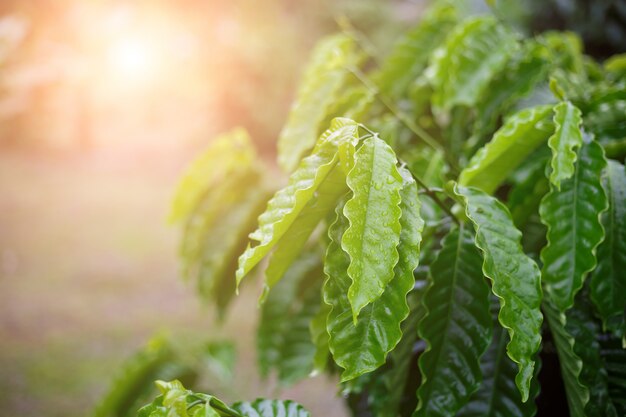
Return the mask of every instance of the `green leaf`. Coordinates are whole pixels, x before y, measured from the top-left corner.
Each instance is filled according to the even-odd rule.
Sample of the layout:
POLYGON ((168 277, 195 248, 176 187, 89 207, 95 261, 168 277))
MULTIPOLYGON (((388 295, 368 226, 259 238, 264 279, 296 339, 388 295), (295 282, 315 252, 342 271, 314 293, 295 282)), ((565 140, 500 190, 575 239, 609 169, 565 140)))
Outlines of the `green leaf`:
POLYGON ((479 138, 494 130, 499 116, 506 113, 511 107, 515 103, 525 96, 529 95, 539 82, 544 79, 547 71, 547 59, 544 46, 536 42, 529 41, 510 59, 504 70, 497 74, 483 94, 481 100, 477 103, 476 114, 476 120, 473 130, 473 135, 479 138))
POLYGON ((462 224, 459 228, 452 229, 444 239, 442 248, 430 269, 431 275, 431 284, 426 293, 423 302, 427 311, 419 326, 419 336, 428 343, 428 347, 418 360, 422 376, 422 383, 417 391, 419 402, 413 417, 432 416, 452 416, 464 405, 478 388, 481 380, 480 358, 490 344, 492 320, 489 308, 489 299, 490 291, 482 272, 482 257, 480 251, 474 246, 472 231, 462 224))
POLYGON ((352 281, 348 293, 354 323, 363 308, 380 297, 387 285, 394 276, 393 269, 398 260, 398 246, 401 228, 400 223, 401 210, 399 206, 401 199, 402 178, 396 166, 397 160, 392 148, 375 135, 366 139, 356 153, 354 166, 347 175, 347 183, 352 192, 352 198, 345 204, 344 213, 351 225, 342 236, 341 246, 349 256, 350 262, 347 272, 352 281))
MULTIPOLYGON (((410 314, 401 326, 403 335, 399 343, 389 354, 387 361, 389 365, 384 368, 380 368, 382 375, 374 379, 375 383, 370 390, 371 403, 373 414, 377 417, 395 417, 399 415, 407 388, 407 384, 414 357, 414 347, 418 337, 416 329, 424 314, 424 308, 420 302, 413 302, 410 314)), ((423 294, 418 297, 422 298, 423 294)))
POLYGON ((605 232, 605 239, 599 247, 597 252, 598 264, 591 277, 591 297, 601 318, 606 326, 616 319, 623 322, 626 305, 626 174, 623 165, 616 161, 609 160, 604 183, 604 187, 609 201, 609 210, 601 216, 605 232))
POLYGON ((293 263, 286 273, 284 278, 269 295, 267 301, 262 306, 259 326, 257 332, 257 349, 259 369, 262 376, 266 377, 271 369, 280 366, 281 356, 281 351, 283 347, 293 319, 294 310, 297 306, 298 286, 307 279, 316 279, 315 274, 321 273, 319 256, 314 252, 302 256, 293 263))
POLYGON ((602 187, 601 176, 606 164, 601 146, 593 141, 583 145, 579 152, 579 159, 571 178, 562 182, 560 191, 554 188, 543 199, 539 209, 542 222, 548 227, 547 238, 548 242, 541 252, 541 258, 543 263, 542 278, 554 304, 561 311, 565 311, 573 305, 576 294, 582 287, 585 276, 596 267, 596 248, 604 238, 604 232, 600 220, 600 214, 607 209, 606 196, 602 187))
POLYGON ((585 407, 589 400, 589 390, 579 381, 583 366, 581 360, 574 351, 574 347, 575 339, 567 332, 566 325, 566 315, 560 311, 547 298, 543 308, 557 351, 561 370, 561 374, 565 387, 571 417, 581 417, 585 416, 585 407))
POLYGON ((319 307, 318 311, 311 321, 309 327, 311 338, 315 347, 315 351, 313 361, 313 372, 318 373, 324 371, 327 366, 330 352, 329 347, 329 337, 326 324, 328 316, 331 310, 331 306, 323 302, 319 307))
POLYGON ((361 59, 354 42, 348 35, 338 34, 329 37, 321 41, 316 47, 302 79, 296 100, 292 107, 286 124, 280 134, 278 141, 278 158, 279 164, 287 173, 294 170, 303 156, 314 147, 321 123, 325 118, 328 110, 338 96, 340 89, 349 73, 347 67, 357 65, 361 59))
POLYGON ((574 167, 577 157, 576 150, 581 147, 583 140, 581 128, 582 122, 582 114, 580 110, 569 101, 558 103, 554 108, 554 116, 553 121, 555 126, 555 130, 553 134, 548 140, 548 144, 552 150, 552 159, 551 163, 552 171, 550 175, 550 182, 560 190, 561 181, 568 179, 574 175, 574 167))
POLYGON ((216 138, 208 149, 198 156, 189 167, 177 187, 169 219, 171 223, 179 222, 187 218, 194 210, 207 192, 227 178, 231 173, 243 170, 252 165, 257 159, 256 153, 246 130, 241 128, 237 128, 216 138))
POLYGON ((400 325, 410 312, 405 297, 414 285, 413 271, 417 266, 419 259, 419 248, 423 223, 419 215, 420 205, 417 194, 417 186, 406 169, 401 169, 403 187, 401 191, 402 203, 401 231, 398 262, 393 270, 394 276, 392 280, 386 287, 381 297, 364 308, 356 323, 353 323, 350 303, 347 295, 351 280, 347 274, 350 258, 340 245, 348 225, 347 219, 343 214, 340 206, 337 211, 337 219, 328 232, 331 240, 327 250, 325 265, 326 281, 324 285, 324 301, 332 307, 327 323, 329 338, 329 347, 336 363, 343 368, 342 381, 350 380, 377 368, 385 362, 386 356, 397 344, 402 336, 400 325))
POLYGON ((481 148, 471 159, 469 163, 459 176, 459 184, 479 188, 488 193, 495 191, 514 169, 518 166, 547 139, 553 129, 547 125, 547 117, 552 110, 552 106, 542 105, 519 111, 507 119, 504 124, 494 135, 491 141, 481 148))
POLYGON ((514 225, 506 207, 496 199, 477 189, 454 185, 454 194, 461 197, 467 217, 472 221, 476 230, 476 245, 484 254, 483 274, 493 281, 492 291, 500 300, 500 307, 499 319, 502 326, 508 330, 511 339, 507 347, 508 356, 519 365, 519 371, 515 381, 524 402, 528 400, 531 381, 535 365, 534 356, 540 347, 542 315, 540 309, 542 294, 539 269, 534 261, 524 254, 520 243, 522 234, 514 225))
POLYGON ((292 227, 298 227, 298 219, 301 212, 314 197, 317 191, 339 161, 338 148, 341 144, 352 143, 356 142, 358 133, 358 124, 348 119, 335 119, 330 128, 322 136, 318 144, 311 155, 303 159, 298 169, 292 174, 286 187, 278 191, 268 203, 266 211, 259 218, 259 228, 250 237, 259 243, 254 246, 249 246, 239 259, 239 267, 236 274, 237 284, 260 262, 288 231, 292 227))
POLYGON ((578 378, 582 385, 588 388, 590 399, 585 408, 585 416, 590 417, 618 417, 609 395, 608 376, 604 361, 601 355, 601 349, 597 338, 600 333, 600 327, 594 319, 592 310, 586 294, 579 294, 573 308, 566 313, 566 323, 565 330, 574 340, 574 354, 581 359, 583 366, 578 378))
POLYGON ((238 412, 239 412, 242 417, 310 417, 310 413, 303 407, 299 404, 290 400, 278 400, 258 399, 253 402, 237 402, 231 407, 238 412))
POLYGON ((612 402, 617 411, 618 415, 622 416, 626 414, 626 350, 623 345, 623 340, 609 333, 604 338, 601 342, 602 348, 601 354, 604 360, 608 374, 609 392, 612 402))
POLYGON ((206 347, 206 353, 204 358, 211 372, 221 380, 231 382, 233 378, 236 364, 236 349, 234 343, 229 341, 219 341, 217 342, 210 342, 206 347))
POLYGON ((457 105, 472 106, 477 102, 495 75, 503 69, 516 45, 515 36, 494 18, 490 16, 481 16, 468 19, 456 27, 448 36, 443 47, 433 53, 431 66, 427 69, 434 90, 432 104, 435 114, 445 114, 457 105))
POLYGON ((199 293, 207 298, 214 300, 218 307, 218 310, 222 315, 234 293, 235 285, 234 277, 237 267, 237 257, 246 247, 248 240, 248 233, 254 229, 257 216, 262 212, 270 193, 267 189, 267 185, 250 181, 252 187, 241 196, 241 200, 231 205, 225 205, 220 208, 222 212, 213 224, 205 228, 198 243, 199 255, 191 259, 192 265, 196 266, 199 293))
POLYGON ((139 417, 242 417, 236 409, 227 406, 224 402, 211 395, 196 393, 186 389, 177 379, 171 382, 159 381, 154 382, 162 394, 156 398, 152 404, 142 408, 138 413, 139 417))
POLYGON ((389 56, 385 59, 379 72, 373 75, 373 79, 383 94, 388 97, 393 98, 407 96, 410 84, 423 72, 434 49, 442 43, 450 30, 457 21, 457 11, 453 6, 445 4, 436 6, 427 12, 418 25, 403 36, 393 48, 389 56))
POLYGON ((532 216, 538 214, 538 210, 541 199, 550 191, 549 183, 546 177, 546 168, 549 158, 549 148, 540 148, 535 152, 511 175, 511 181, 512 185, 508 197, 507 206, 511 213, 514 223, 518 229, 523 229, 526 225, 532 216))
POLYGON ((312 251, 295 261, 286 273, 285 277, 269 295, 266 303, 263 304, 260 323, 257 334, 257 347, 259 367, 262 375, 266 377, 272 367, 277 369, 279 380, 282 385, 288 385, 308 375, 312 370, 315 351, 315 347, 311 341, 309 330, 309 323, 313 318, 321 301, 320 296, 321 286, 323 279, 323 271, 320 257, 318 253, 312 251))
MULTIPOLYGON (((278 243, 275 250, 270 257, 268 266, 265 272, 266 276, 262 301, 270 290, 282 277, 293 261, 300 253, 311 235, 320 222, 329 215, 336 206, 341 197, 349 191, 346 182, 346 175, 342 166, 338 163, 329 173, 325 180, 319 187, 314 196, 303 209, 296 220, 298 227, 293 227, 289 229, 278 243)), ((349 153, 354 153, 351 148, 349 153)))
POLYGON ((508 339, 506 331, 497 321, 497 303, 491 303, 494 308, 493 333, 493 339, 488 349, 481 359, 481 368, 483 380, 478 390, 456 416, 461 417, 531 417, 535 415, 537 410, 535 401, 540 389, 537 376, 539 365, 535 371, 535 377, 532 382, 528 401, 523 402, 519 392, 513 380, 518 370, 516 364, 507 357, 506 350, 508 339))

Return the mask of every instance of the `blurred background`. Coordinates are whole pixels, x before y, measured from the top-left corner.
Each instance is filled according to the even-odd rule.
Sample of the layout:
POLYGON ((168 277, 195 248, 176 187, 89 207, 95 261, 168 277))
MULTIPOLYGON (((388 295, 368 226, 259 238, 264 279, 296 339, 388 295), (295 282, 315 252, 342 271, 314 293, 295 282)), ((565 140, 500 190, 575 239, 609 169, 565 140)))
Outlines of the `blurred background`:
MULTIPOLYGON (((425 4, 419 0, 133 0, 0 0, 0 416, 88 416, 123 361, 157 332, 181 340, 236 340, 238 360, 233 383, 217 393, 229 401, 266 396, 296 399, 320 416, 343 416, 342 402, 335 398, 335 381, 319 377, 279 393, 273 383, 260 383, 255 366, 254 337, 257 315, 255 291, 242 292, 223 325, 215 324, 213 309, 197 300, 194 289, 179 280, 177 257, 178 231, 165 223, 173 192, 185 165, 219 133, 238 125, 249 129, 263 158, 273 164, 276 138, 290 106, 299 76, 313 45, 321 36, 338 30, 337 21, 345 16, 384 52, 402 30, 416 21, 425 4)), ((587 50, 600 58, 624 47, 626 8, 621 0, 592 1, 531 0, 512 11, 519 21, 531 21, 537 28, 577 29, 592 48, 587 50)))
POLYGON ((337 31, 336 18, 347 14, 356 26, 367 27, 372 39, 390 39, 417 16, 422 5, 410 1, 312 0, 268 0, 260 2, 241 0, 146 0, 140 1, 30 0, 1 0, 0 5, 0 416, 88 416, 123 361, 159 330, 177 338, 213 340, 237 339, 238 364, 232 391, 216 392, 229 400, 278 395, 299 400, 318 415, 341 415, 341 401, 334 400, 335 382, 319 378, 282 393, 257 378, 253 338, 258 314, 255 292, 241 294, 227 323, 217 326, 211 306, 202 305, 192 288, 179 280, 177 257, 178 230, 165 224, 173 192, 186 164, 219 133, 239 124, 249 129, 263 157, 273 162, 276 137, 288 111, 300 73, 314 43, 325 34, 337 31))

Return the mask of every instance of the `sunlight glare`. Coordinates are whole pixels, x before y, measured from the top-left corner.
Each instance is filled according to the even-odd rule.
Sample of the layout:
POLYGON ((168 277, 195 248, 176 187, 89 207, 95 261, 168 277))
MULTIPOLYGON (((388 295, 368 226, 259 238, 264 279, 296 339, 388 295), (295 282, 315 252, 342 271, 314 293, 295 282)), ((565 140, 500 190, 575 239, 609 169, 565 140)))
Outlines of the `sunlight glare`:
POLYGON ((109 65, 112 72, 116 79, 132 83, 144 82, 154 77, 158 69, 158 61, 156 52, 150 43, 140 38, 125 38, 115 41, 110 47, 108 57, 109 65))

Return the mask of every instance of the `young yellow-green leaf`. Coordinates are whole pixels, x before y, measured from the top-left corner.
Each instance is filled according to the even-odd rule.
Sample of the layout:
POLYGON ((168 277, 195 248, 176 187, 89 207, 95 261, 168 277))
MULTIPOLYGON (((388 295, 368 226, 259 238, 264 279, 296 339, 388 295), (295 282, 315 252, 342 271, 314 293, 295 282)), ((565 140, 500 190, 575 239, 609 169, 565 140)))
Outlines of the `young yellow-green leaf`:
POLYGON ((278 400, 258 399, 253 402, 239 402, 232 405, 232 408, 238 412, 243 417, 310 417, 310 413, 305 408, 299 404, 290 400, 278 400))
POLYGON ((235 171, 240 171, 249 167, 257 158, 256 153, 247 132, 241 128, 237 128, 216 138, 206 151, 198 156, 189 167, 177 187, 169 219, 173 223, 186 219, 198 205, 205 194, 235 171))
MULTIPOLYGON (((224 217, 230 217, 230 210, 241 205, 247 206, 246 202, 250 199, 248 195, 251 189, 252 194, 258 195, 260 190, 265 188, 260 173, 255 170, 243 170, 239 172, 234 172, 218 184, 213 185, 210 189, 200 200, 190 213, 186 217, 179 249, 182 265, 181 270, 183 278, 188 281, 195 280, 201 274, 203 259, 203 252, 206 247, 205 242, 213 236, 213 229, 224 223, 224 217)), ((246 233, 251 232, 247 229, 246 233)))
POLYGON ((535 262, 524 253, 520 243, 522 234, 514 225, 509 212, 501 202, 478 189, 455 185, 453 190, 455 195, 461 197, 467 217, 472 221, 476 230, 476 245, 484 254, 483 273, 493 282, 492 291, 500 300, 499 322, 508 330, 511 339, 507 347, 508 356, 518 364, 519 370, 515 380, 524 402, 528 400, 531 381, 535 364, 534 357, 540 346, 542 315, 540 309, 542 296, 540 271, 535 262))
POLYGON ((609 160, 604 185, 609 202, 609 210, 601 216, 605 232, 605 239, 598 248, 597 253, 598 264, 591 277, 591 296, 596 308, 606 327, 615 318, 623 322, 626 306, 626 173, 623 165, 616 161, 609 160))
POLYGON ((416 184, 407 169, 401 169, 403 181, 401 211, 402 209, 399 259, 393 271, 394 277, 386 287, 381 297, 364 308, 356 323, 353 323, 348 293, 351 280, 347 274, 350 258, 340 245, 349 223, 339 207, 337 211, 337 219, 330 229, 331 242, 328 247, 325 264, 326 281, 324 285, 324 301, 332 307, 328 317, 327 325, 329 337, 329 347, 336 363, 343 368, 342 381, 347 381, 374 370, 384 363, 387 355, 397 344, 402 336, 400 325, 410 311, 405 298, 414 284, 413 272, 419 262, 419 248, 423 223, 419 215, 420 207, 416 184))
MULTIPOLYGON (((316 192, 315 197, 311 199, 298 216, 296 222, 298 227, 291 227, 279 242, 270 257, 268 266, 265 272, 266 276, 262 301, 272 287, 280 280, 295 258, 299 255, 307 241, 317 226, 336 206, 340 198, 348 192, 346 181, 346 175, 341 165, 337 164, 330 172, 316 192)), ((350 154, 354 153, 352 145, 348 144, 350 154)))
POLYGON ((468 165, 461 173, 459 177, 459 184, 466 186, 471 186, 481 189, 487 193, 492 193, 507 178, 509 174, 546 140, 552 131, 552 127, 548 123, 547 117, 552 112, 552 107, 547 105, 542 105, 522 110, 509 117, 504 124, 494 135, 491 141, 479 150, 471 159, 468 165))
POLYGON ((558 104, 554 107, 554 114, 553 121, 555 126, 555 130, 553 134, 548 140, 548 144, 552 150, 552 159, 551 163, 552 171, 550 175, 550 182, 559 189, 562 181, 567 179, 574 175, 574 166, 577 157, 576 150, 582 145, 583 141, 581 128, 582 122, 582 114, 580 110, 569 101, 565 101, 558 104))
POLYGON ((439 4, 428 11, 418 25, 399 40, 383 63, 379 72, 373 75, 373 79, 383 94, 391 98, 396 98, 408 95, 409 85, 423 72, 434 49, 442 43, 450 30, 458 20, 456 8, 448 4, 439 4))
POLYGON ((541 258, 543 263, 542 279, 556 307, 561 311, 565 311, 573 305, 576 294, 582 287, 585 277, 596 265, 596 248, 604 238, 604 231, 600 221, 600 214, 607 209, 607 199, 602 186, 601 177, 606 164, 601 146, 597 142, 593 141, 583 145, 579 152, 579 157, 572 177, 562 182, 560 191, 554 188, 544 197, 539 208, 542 223, 548 227, 547 244, 541 251, 541 258))
POLYGON ((512 33, 491 16, 480 16, 465 20, 450 33, 443 46, 433 53, 431 66, 427 70, 434 90, 432 104, 434 112, 441 115, 447 112, 457 105, 462 105, 470 107, 475 104, 488 86, 492 78, 504 68, 509 57, 517 45, 512 33))
POLYGON ((251 181, 252 186, 236 203, 222 207, 221 213, 200 237, 198 257, 192 261, 197 265, 197 281, 198 289, 201 295, 216 302, 219 312, 223 313, 234 293, 235 285, 234 275, 237 268, 237 257, 245 248, 248 241, 248 233, 254 229, 257 216, 262 212, 270 193, 265 183, 251 181))
POLYGON ((582 417, 586 416, 584 411, 589 399, 589 389, 581 383, 579 379, 582 371, 583 365, 581 360, 574 351, 574 346, 575 340, 567 331, 565 314, 561 312, 546 298, 543 308, 557 351, 562 376, 567 396, 567 400, 571 417, 582 417))
POLYGON ((352 310, 353 319, 355 323, 360 311, 367 305, 379 298, 394 275, 394 267, 398 261, 398 246, 401 228, 400 223, 401 210, 399 206, 401 201, 400 192, 403 180, 396 166, 397 160, 391 147, 376 136, 366 139, 356 153, 354 166, 347 175, 347 183, 353 195, 344 208, 344 213, 350 224, 342 238, 341 245, 343 249, 349 256, 350 262, 347 273, 352 282, 348 291, 348 296, 352 310))
POLYGON ((347 119, 335 119, 328 130, 324 133, 311 155, 302 160, 297 170, 292 174, 286 187, 278 191, 268 203, 266 211, 259 216, 259 228, 249 236, 258 242, 255 246, 249 246, 239 259, 239 267, 236 273, 237 284, 263 259, 291 227, 298 227, 297 220, 300 213, 315 196, 316 192, 332 171, 339 161, 338 150, 339 145, 343 143, 356 143, 358 133, 358 126, 354 121, 347 119))
MULTIPOLYGON (((536 377, 531 382, 529 401, 523 402, 514 380, 517 370, 517 365, 506 355, 506 346, 508 341, 507 332, 497 321, 497 302, 492 303, 493 315, 493 339, 488 349, 481 359, 481 368, 483 379, 479 389, 474 394, 466 405, 457 413, 455 417, 531 417, 535 416, 537 409, 535 401, 540 389, 539 383, 536 377)), ((535 376, 539 373, 539 365, 535 371, 535 376)))
POLYGON ((138 417, 243 417, 235 408, 229 407, 222 401, 211 395, 193 392, 187 389, 177 380, 167 382, 158 380, 154 383, 162 393, 152 403, 140 409, 137 413, 138 417))
POLYGON ((463 224, 458 228, 452 229, 444 239, 442 248, 431 266, 431 284, 424 296, 423 302, 427 312, 419 325, 419 336, 429 345, 419 359, 419 365, 422 376, 422 382, 417 391, 418 405, 413 417, 440 416, 452 416, 467 403, 470 397, 479 388, 481 377, 480 358, 491 342, 492 320, 489 307, 490 291, 482 272, 482 257, 480 251, 474 246, 474 236, 471 226, 463 224))
POLYGON ((337 34, 327 38, 320 42, 314 51, 310 62, 305 71, 296 100, 291 109, 287 122, 278 138, 278 160, 280 165, 287 173, 294 170, 303 156, 314 147, 321 124, 325 117, 328 109, 336 99, 348 73, 347 66, 357 65, 360 59, 354 40, 343 34, 337 34))

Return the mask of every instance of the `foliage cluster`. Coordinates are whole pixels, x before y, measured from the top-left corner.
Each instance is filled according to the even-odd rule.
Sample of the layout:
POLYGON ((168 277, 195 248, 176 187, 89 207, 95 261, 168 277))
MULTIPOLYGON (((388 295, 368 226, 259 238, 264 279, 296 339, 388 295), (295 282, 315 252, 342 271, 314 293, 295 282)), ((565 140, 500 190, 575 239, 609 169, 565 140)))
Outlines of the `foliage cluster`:
MULTIPOLYGON (((582 53, 581 41, 570 32, 549 32, 526 38, 491 14, 468 16, 448 2, 439 2, 381 59, 371 55, 361 35, 349 30, 324 40, 316 47, 278 145, 280 167, 290 175, 286 185, 275 191, 275 180, 256 156, 246 133, 238 129, 219 139, 191 167, 181 183, 171 218, 185 228, 181 248, 184 274, 223 314, 236 287, 260 265, 265 265, 257 348, 261 374, 276 372, 281 383, 290 384, 314 372, 340 372, 341 386, 355 415, 390 416, 535 416, 542 358, 556 351, 570 416, 623 416, 626 412, 626 189, 624 158, 626 154, 626 56, 614 56, 602 65, 582 53)), ((256 415, 252 405, 229 407, 209 396, 191 393, 174 383, 161 385, 164 394, 139 414, 143 416, 178 415, 256 415)), ((257 415, 280 415, 276 403, 257 415)))

